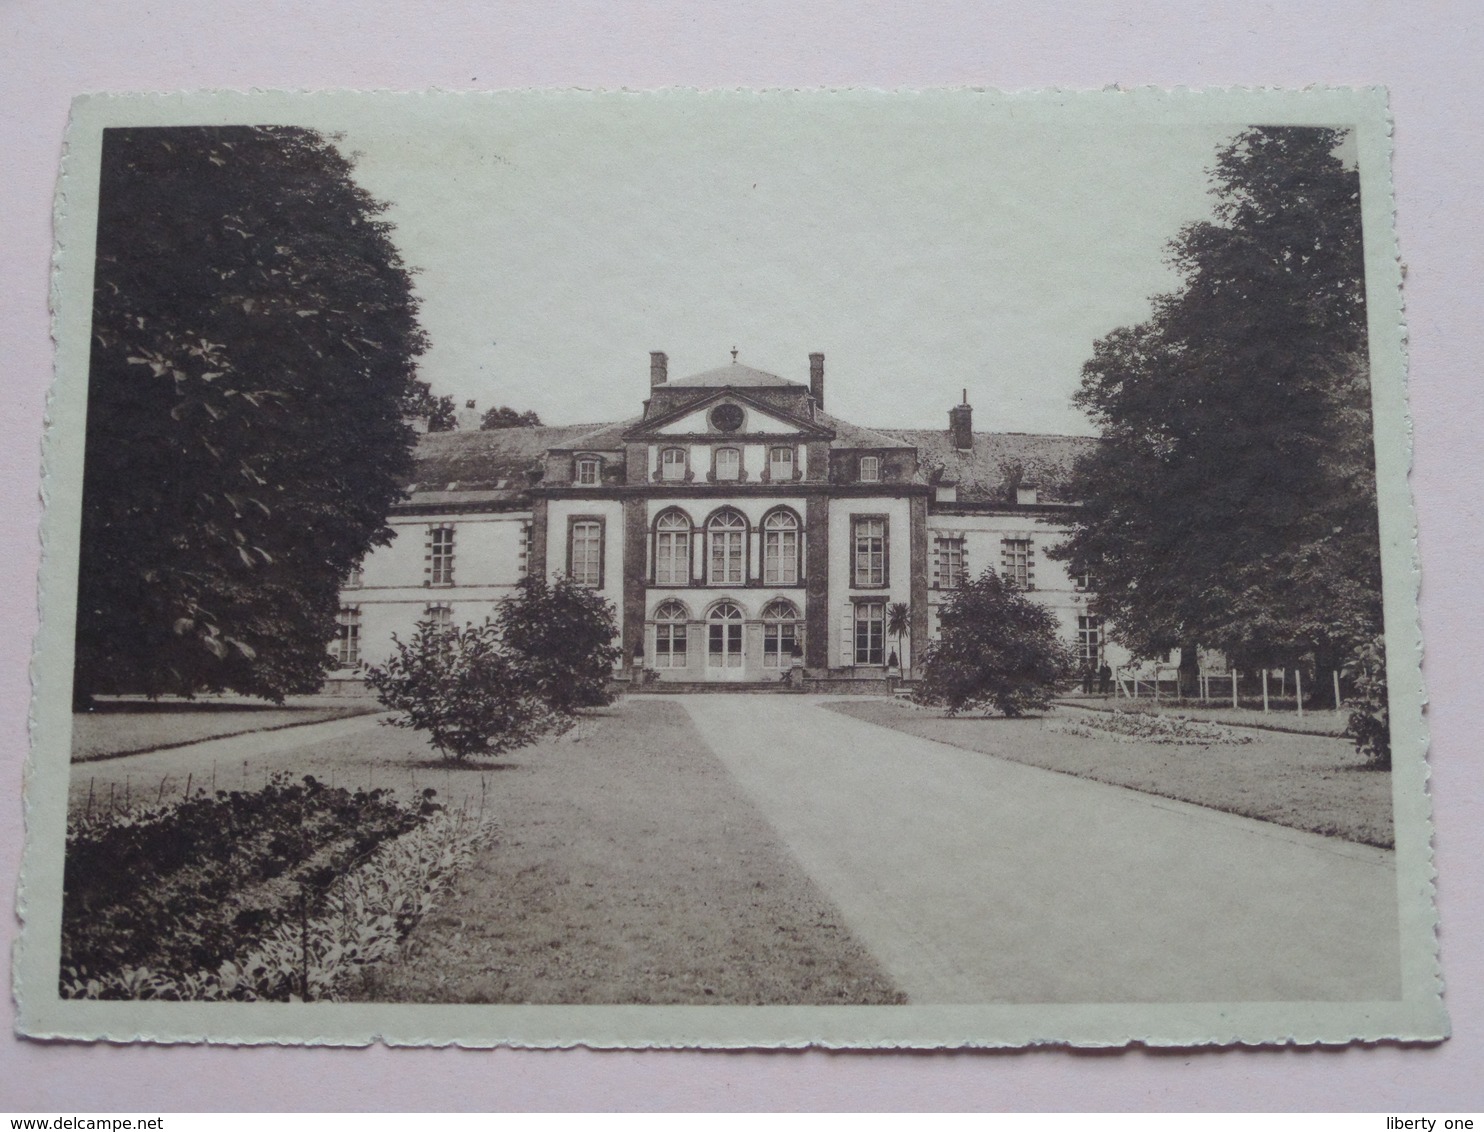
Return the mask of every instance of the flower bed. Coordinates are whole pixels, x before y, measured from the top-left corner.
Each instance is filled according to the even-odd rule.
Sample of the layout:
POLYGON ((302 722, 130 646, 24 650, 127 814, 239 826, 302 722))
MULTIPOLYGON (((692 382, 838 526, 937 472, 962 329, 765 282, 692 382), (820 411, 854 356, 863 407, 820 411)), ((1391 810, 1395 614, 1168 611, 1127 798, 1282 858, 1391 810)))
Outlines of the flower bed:
POLYGON ((1194 745, 1228 744, 1237 745, 1253 742, 1250 734, 1216 724, 1192 719, 1182 715, 1146 712, 1115 711, 1073 718, 1048 720, 1045 725, 1048 730, 1064 733, 1119 742, 1194 745))
POLYGON ((428 790, 416 806, 399 805, 386 791, 331 789, 309 777, 295 785, 280 776, 260 791, 203 794, 172 805, 78 822, 69 830, 64 888, 61 992, 67 997, 276 998, 332 994, 344 967, 371 961, 408 929, 472 848, 479 823, 446 814, 428 790), (291 936, 296 958, 290 973, 283 958, 291 936))

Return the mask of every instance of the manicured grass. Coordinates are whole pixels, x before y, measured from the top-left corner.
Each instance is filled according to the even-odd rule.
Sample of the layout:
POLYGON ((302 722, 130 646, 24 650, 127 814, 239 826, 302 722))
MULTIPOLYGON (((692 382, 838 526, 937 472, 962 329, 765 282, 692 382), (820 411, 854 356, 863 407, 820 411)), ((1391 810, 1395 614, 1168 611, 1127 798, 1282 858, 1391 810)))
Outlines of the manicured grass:
MULTIPOLYGON (((1049 731, 1040 719, 1012 720, 974 716, 946 717, 941 711, 881 700, 844 700, 827 705, 833 710, 906 733, 990 755, 1318 833, 1387 848, 1394 847, 1390 773, 1369 769, 1348 740, 1254 730, 1252 744, 1210 747, 1116 742, 1049 731)), ((1069 718, 1089 715, 1074 708, 1058 707, 1055 712, 1069 718)))
POLYGON ((849 936, 832 904, 805 874, 699 736, 680 705, 637 697, 594 713, 586 734, 551 741, 514 753, 508 770, 493 774, 485 799, 499 831, 435 911, 413 931, 404 959, 369 971, 360 995, 378 1001, 463 1003, 861 1004, 903 1001, 870 955, 849 936))
POLYGON ((279 707, 259 701, 215 699, 183 700, 108 699, 100 701, 92 711, 73 713, 72 762, 84 762, 202 741, 206 739, 331 720, 383 710, 374 700, 350 699, 328 703, 317 697, 279 707))

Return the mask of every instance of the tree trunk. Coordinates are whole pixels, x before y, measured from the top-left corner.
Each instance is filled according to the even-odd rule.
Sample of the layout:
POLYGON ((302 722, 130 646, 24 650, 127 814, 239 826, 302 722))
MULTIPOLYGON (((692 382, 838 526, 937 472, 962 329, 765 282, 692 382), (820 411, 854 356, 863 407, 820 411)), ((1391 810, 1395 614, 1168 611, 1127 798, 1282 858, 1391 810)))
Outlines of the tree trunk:
POLYGON ((1180 660, 1178 672, 1179 695, 1183 698, 1193 698, 1198 695, 1199 679, 1199 645, 1194 642, 1183 642, 1180 647, 1180 660))

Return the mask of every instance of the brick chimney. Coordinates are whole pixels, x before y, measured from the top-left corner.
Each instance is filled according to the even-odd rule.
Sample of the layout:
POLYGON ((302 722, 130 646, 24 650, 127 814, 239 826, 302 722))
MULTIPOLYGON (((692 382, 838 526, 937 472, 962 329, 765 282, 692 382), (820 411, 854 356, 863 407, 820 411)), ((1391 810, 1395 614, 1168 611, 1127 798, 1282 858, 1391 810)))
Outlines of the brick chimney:
POLYGON ((949 431, 956 449, 964 451, 973 449, 972 409, 967 400, 966 388, 963 392, 962 404, 951 407, 949 411, 949 431))
POLYGON ((824 402, 824 353, 809 353, 810 369, 810 384, 811 392, 816 408, 822 409, 824 402))
POLYGON ((651 361, 651 388, 665 384, 667 380, 667 354, 661 351, 652 351, 650 355, 651 361))

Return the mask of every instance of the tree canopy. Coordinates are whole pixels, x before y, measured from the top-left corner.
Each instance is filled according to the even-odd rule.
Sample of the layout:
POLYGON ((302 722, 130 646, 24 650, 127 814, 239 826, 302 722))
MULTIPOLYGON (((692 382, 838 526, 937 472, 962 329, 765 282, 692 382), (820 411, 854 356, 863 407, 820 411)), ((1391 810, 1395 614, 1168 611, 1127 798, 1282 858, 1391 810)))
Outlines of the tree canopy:
POLYGON ((414 433, 404 419, 416 403, 415 358, 426 348, 410 280, 378 203, 352 180, 352 165, 322 134, 296 127, 110 128, 103 139, 86 443, 75 680, 77 698, 100 692, 173 693, 231 690, 273 698, 318 686, 327 667, 341 581, 372 546, 390 541, 386 515, 409 476, 414 433))
POLYGON ((532 426, 540 426, 542 422, 538 414, 533 411, 520 412, 508 406, 499 406, 487 410, 483 415, 480 426, 481 430, 492 430, 511 427, 532 426))
POLYGON ((1032 710, 1044 710, 1074 672, 1074 660, 1068 647, 1061 641, 1056 616, 1048 607, 1030 599, 990 569, 979 577, 960 584, 939 611, 940 637, 929 645, 924 661, 924 677, 912 694, 917 703, 945 705, 950 716, 966 710, 996 710, 1011 718, 1032 710))
POLYGON ((1103 444, 1078 465, 1074 488, 1083 504, 1071 537, 1054 553, 1095 578, 1094 612, 1111 618, 1113 636, 1147 659, 1182 645, 1188 659, 1198 646, 1221 649, 1240 665, 1287 664, 1310 652, 1327 666, 1380 627, 1379 543, 1372 441, 1358 173, 1338 155, 1344 131, 1304 127, 1259 127, 1244 131, 1218 153, 1212 176, 1214 219, 1186 226, 1169 247, 1184 284, 1177 292, 1155 298, 1149 321, 1113 332, 1096 344, 1075 400, 1101 429, 1103 444))

